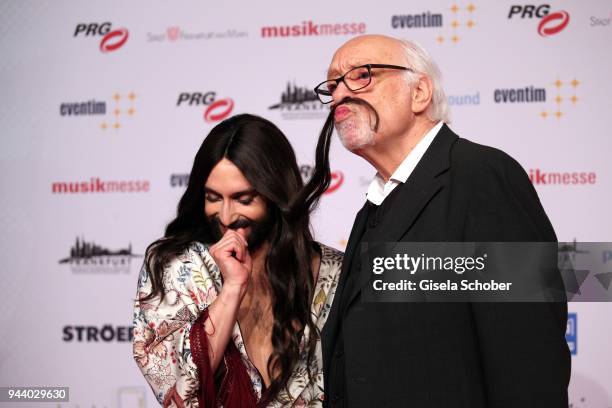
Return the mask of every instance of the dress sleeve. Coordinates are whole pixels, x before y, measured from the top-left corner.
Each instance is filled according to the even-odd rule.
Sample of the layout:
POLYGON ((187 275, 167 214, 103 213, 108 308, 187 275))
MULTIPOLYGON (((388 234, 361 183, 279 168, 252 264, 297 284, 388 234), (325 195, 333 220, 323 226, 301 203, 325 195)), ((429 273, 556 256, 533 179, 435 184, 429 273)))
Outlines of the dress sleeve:
POLYGON ((208 268, 202 262, 201 253, 190 250, 176 258, 166 266, 162 279, 165 295, 160 303, 159 296, 147 301, 139 301, 152 292, 150 272, 144 264, 138 278, 138 287, 134 310, 133 347, 133 356, 139 368, 152 389, 159 403, 166 407, 189 407, 196 404, 199 387, 199 373, 191 355, 190 333, 195 324, 201 324, 200 317, 214 299, 217 293, 208 268))

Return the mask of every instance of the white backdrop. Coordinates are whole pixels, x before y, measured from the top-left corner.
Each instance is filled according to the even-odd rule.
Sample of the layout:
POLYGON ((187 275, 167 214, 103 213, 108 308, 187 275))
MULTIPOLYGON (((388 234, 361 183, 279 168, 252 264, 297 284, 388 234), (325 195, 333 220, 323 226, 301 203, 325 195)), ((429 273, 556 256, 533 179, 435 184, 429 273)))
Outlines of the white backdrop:
MULTIPOLYGON (((165 2, 75 1, 5 1, 0 2, 0 123, 2 146, 0 151, 2 291, 0 319, 3 334, 0 349, 0 386, 70 386, 71 400, 56 407, 154 407, 157 403, 132 359, 129 333, 137 276, 145 247, 160 235, 173 215, 196 151, 205 135, 223 116, 247 112, 262 115, 279 125, 293 144, 306 177, 313 161, 314 146, 327 111, 311 100, 310 89, 325 78, 325 71, 335 49, 355 33, 380 33, 416 40, 427 48, 440 65, 452 107, 452 127, 460 136, 507 151, 528 171, 561 241, 612 241, 610 152, 612 144, 606 123, 610 115, 612 58, 610 51, 612 6, 609 1, 562 1, 527 4, 498 1, 357 2, 345 0, 292 3, 183 1, 176 5, 165 2), (526 93, 525 101, 516 101, 518 93, 526 93)), ((575 348, 570 396, 572 407, 612 407, 612 320, 610 303, 572 303, 569 339, 575 348)), ((317 239, 342 249, 374 171, 364 161, 345 152, 336 139, 332 148, 333 191, 325 196, 313 224, 317 239)))

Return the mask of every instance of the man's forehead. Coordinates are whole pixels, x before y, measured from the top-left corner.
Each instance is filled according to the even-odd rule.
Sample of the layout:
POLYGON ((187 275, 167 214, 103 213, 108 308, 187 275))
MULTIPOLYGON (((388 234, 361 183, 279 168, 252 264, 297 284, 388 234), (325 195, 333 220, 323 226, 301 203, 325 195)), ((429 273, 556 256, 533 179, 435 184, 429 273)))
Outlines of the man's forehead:
POLYGON ((346 44, 335 53, 328 70, 328 78, 331 78, 340 76, 352 68, 369 63, 398 64, 402 58, 402 53, 397 47, 397 43, 393 42, 388 39, 375 38, 371 39, 369 38, 365 40, 346 44))
POLYGON ((353 68, 364 65, 369 63, 373 63, 372 59, 366 58, 352 58, 345 61, 334 61, 330 66, 328 72, 328 77, 339 77, 347 71, 353 68))

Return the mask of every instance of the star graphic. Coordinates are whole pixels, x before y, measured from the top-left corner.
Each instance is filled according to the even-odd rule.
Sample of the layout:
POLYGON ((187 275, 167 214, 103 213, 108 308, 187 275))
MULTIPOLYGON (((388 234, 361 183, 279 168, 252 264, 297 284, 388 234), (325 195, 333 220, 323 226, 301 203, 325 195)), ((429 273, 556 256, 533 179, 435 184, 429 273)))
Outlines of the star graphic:
POLYGON ((548 115, 548 112, 546 111, 542 111, 540 115, 541 115, 542 118, 546 119, 548 115))
POLYGON ((471 29, 475 24, 472 20, 468 20, 467 24, 466 22, 467 27, 471 29))
POLYGON ((571 82, 571 84, 573 87, 577 87, 580 83, 577 79, 573 79, 571 82))
POLYGON ((471 13, 472 12, 475 10, 475 6, 471 3, 467 6, 467 11, 471 13))
POLYGON ((455 4, 453 4, 451 8, 451 10, 453 13, 457 13, 459 9, 457 5, 455 4))
POLYGON ((556 110, 555 115, 558 119, 562 118, 560 117, 564 115, 563 114, 561 111, 557 111, 556 110))
POLYGON ((459 25, 459 22, 455 20, 453 22, 452 20, 451 26, 456 29, 459 25))
POLYGON ((117 108, 118 109, 116 109, 112 112, 117 116, 119 116, 121 114, 121 110, 117 108))
POLYGON ((102 130, 106 130, 108 126, 105 122, 102 122, 102 124, 100 126, 102 130))
POLYGON ((455 43, 457 43, 459 41, 459 37, 457 35, 453 35, 451 38, 451 40, 455 43))
POLYGON ((129 110, 128 108, 128 115, 132 116, 135 112, 135 109, 134 108, 130 108, 129 110))
POLYGON ((128 99, 130 99, 130 101, 133 101, 136 97, 135 93, 133 92, 132 92, 128 95, 128 99))
POLYGON ((437 38, 437 42, 440 44, 442 44, 444 41, 444 37, 442 36, 438 36, 437 38))
POLYGON ((121 98, 121 96, 117 93, 116 92, 113 96, 113 98, 117 103, 121 98))
POLYGON ((557 88, 561 88, 563 86, 563 82, 558 79, 557 79, 554 84, 557 88))
POLYGON ((555 99, 555 100, 559 105, 563 100, 563 99, 559 94, 555 99))
POLYGON ((575 95, 573 95, 570 99, 574 105, 578 100, 578 97, 575 95))
POLYGON ((114 123, 113 127, 118 130, 119 129, 121 125, 117 122, 115 123, 114 123))

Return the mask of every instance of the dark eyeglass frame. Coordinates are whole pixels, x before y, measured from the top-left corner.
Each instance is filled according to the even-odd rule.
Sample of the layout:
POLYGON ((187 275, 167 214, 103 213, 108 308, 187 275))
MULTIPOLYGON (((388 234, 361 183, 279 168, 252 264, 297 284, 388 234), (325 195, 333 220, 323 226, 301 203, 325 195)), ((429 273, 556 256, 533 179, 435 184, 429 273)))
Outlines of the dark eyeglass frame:
POLYGON ((339 78, 326 80, 317 85, 314 90, 321 103, 326 104, 331 103, 333 99, 329 101, 325 102, 321 97, 331 97, 333 93, 326 89, 320 87, 329 82, 335 82, 337 87, 342 81, 348 89, 352 91, 357 91, 366 87, 370 85, 372 78, 372 74, 371 72, 372 68, 383 68, 390 69, 403 70, 407 71, 414 72, 414 70, 410 68, 402 66, 385 64, 365 64, 352 68, 339 78), (355 70, 361 68, 367 68, 369 78, 368 83, 363 86, 354 89, 349 86, 345 79, 346 75, 355 70))

